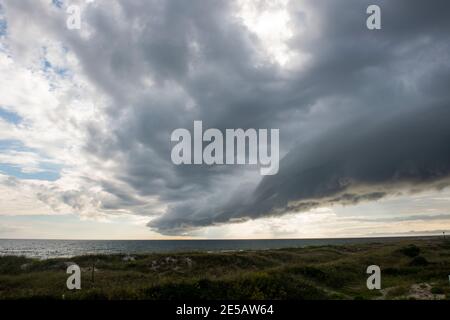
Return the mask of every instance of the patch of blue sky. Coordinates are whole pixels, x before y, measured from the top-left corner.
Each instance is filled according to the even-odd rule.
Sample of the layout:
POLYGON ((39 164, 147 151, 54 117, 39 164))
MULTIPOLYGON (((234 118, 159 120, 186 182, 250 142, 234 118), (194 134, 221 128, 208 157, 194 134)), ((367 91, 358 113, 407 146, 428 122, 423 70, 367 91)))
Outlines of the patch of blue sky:
POLYGON ((61 68, 57 66, 52 65, 47 59, 44 59, 43 64, 43 71, 47 73, 47 72, 52 71, 58 75, 62 77, 64 77, 68 75, 68 71, 70 71, 66 68, 61 68))
POLYGON ((7 22, 4 18, 3 20, 0 16, 0 37, 5 36, 7 33, 7 26, 8 28, 7 22))
POLYGON ((19 179, 30 180, 30 179, 35 180, 56 181, 61 177, 59 172, 40 170, 35 172, 28 172, 24 171, 20 166, 11 164, 4 163, 0 163, 0 172, 6 175, 13 176, 19 179))
POLYGON ((62 165, 49 161, 42 161, 41 163, 40 161, 39 167, 42 171, 51 172, 59 174, 62 168, 62 165))
MULTIPOLYGON (((54 181, 60 179, 60 173, 62 169, 62 165, 50 161, 45 159, 40 161, 35 171, 31 172, 20 166, 20 165, 8 163, 0 163, 0 172, 3 174, 15 177, 19 179, 30 179, 39 180, 54 181)), ((5 153, 10 151, 14 151, 33 152, 39 154, 36 150, 24 146, 22 142, 17 140, 0 140, 0 153, 5 153)))
POLYGON ((56 7, 58 8, 62 8, 63 4, 63 1, 61 0, 52 0, 52 4, 56 7))
POLYGON ((0 38, 5 35, 6 35, 7 31, 7 29, 8 25, 4 15, 4 11, 1 2, 0 4, 0 38))
POLYGON ((16 125, 21 123, 23 121, 22 117, 17 114, 17 113, 10 111, 5 108, 1 106, 0 107, 0 118, 8 122, 16 125))
POLYGON ((30 148, 25 147, 23 143, 22 142, 18 140, 4 139, 0 139, 0 153, 3 151, 11 150, 18 151, 32 151, 32 149, 30 148))

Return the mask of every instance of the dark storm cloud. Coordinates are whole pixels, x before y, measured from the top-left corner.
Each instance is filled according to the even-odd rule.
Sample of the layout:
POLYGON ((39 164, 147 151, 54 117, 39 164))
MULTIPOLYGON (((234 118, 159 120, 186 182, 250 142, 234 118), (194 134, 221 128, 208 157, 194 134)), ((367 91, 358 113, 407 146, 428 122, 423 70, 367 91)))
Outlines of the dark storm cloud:
MULTIPOLYGON (((379 199, 404 189, 418 190, 445 186, 450 172, 450 37, 449 2, 444 0, 428 2, 422 0, 372 1, 293 1, 289 4, 293 36, 288 44, 291 52, 309 56, 306 65, 295 59, 283 67, 272 61, 256 36, 249 31, 235 14, 235 3, 230 1, 137 0, 113 2, 99 1, 83 13, 83 21, 89 26, 90 36, 84 37, 48 22, 52 29, 78 58, 90 80, 110 98, 105 125, 94 121, 86 130, 89 139, 84 151, 99 162, 113 161, 115 165, 108 172, 114 181, 99 181, 103 191, 113 196, 113 200, 102 202, 105 210, 127 208, 137 213, 157 217, 148 224, 152 228, 167 234, 182 233, 196 227, 305 210, 335 203, 348 204, 379 199), (191 129, 194 120, 202 120, 205 127, 224 128, 280 128, 280 146, 283 157, 278 175, 261 178, 257 170, 236 166, 174 166, 170 159, 170 133, 177 128, 191 129), (382 9, 382 30, 370 31, 365 27, 366 9, 369 4, 379 4, 382 9), (154 198, 168 206, 164 213, 145 205, 146 196, 154 198)), ((34 1, 24 1, 31 7, 34 1)))
MULTIPOLYGON (((416 1, 380 2, 383 9, 383 32, 373 33, 362 27, 365 17, 360 14, 368 5, 363 2, 348 2, 345 6, 341 2, 312 4, 314 13, 320 16, 319 38, 296 38, 291 47, 310 52, 313 57, 305 72, 291 73, 282 94, 288 94, 296 109, 319 105, 326 109, 326 114, 320 119, 311 118, 312 123, 324 132, 309 135, 301 126, 297 127, 301 142, 294 146, 280 164, 280 171, 277 175, 265 177, 255 190, 248 191, 240 198, 234 198, 225 203, 210 204, 205 207, 179 207, 149 224, 166 231, 180 232, 190 226, 203 226, 238 219, 246 219, 281 214, 291 211, 304 211, 321 206, 335 204, 353 204, 363 201, 376 200, 404 189, 415 191, 431 188, 441 188, 447 185, 450 172, 450 101, 448 91, 450 70, 449 47, 450 25, 443 12, 444 1, 428 7, 416 1)), ((285 104, 283 111, 288 113, 290 106, 285 104)), ((298 18, 305 19, 302 13, 298 18)))
POLYGON ((329 203, 345 203, 358 202, 366 198, 380 198, 385 194, 405 185, 416 190, 428 188, 437 181, 443 181, 435 187, 446 185, 445 179, 450 175, 450 130, 449 126, 450 108, 446 105, 436 107, 428 106, 431 110, 427 109, 400 115, 395 118, 385 119, 378 123, 374 118, 371 123, 358 123, 338 130, 334 133, 325 135, 308 146, 298 148, 287 155, 280 165, 280 174, 264 179, 254 193, 254 207, 260 208, 254 213, 261 214, 268 213, 277 208, 296 208, 295 201, 301 205, 303 200, 316 199, 317 206, 329 203), (369 193, 365 193, 368 187, 373 186, 369 193), (380 192, 372 193, 371 190, 381 190, 380 192))

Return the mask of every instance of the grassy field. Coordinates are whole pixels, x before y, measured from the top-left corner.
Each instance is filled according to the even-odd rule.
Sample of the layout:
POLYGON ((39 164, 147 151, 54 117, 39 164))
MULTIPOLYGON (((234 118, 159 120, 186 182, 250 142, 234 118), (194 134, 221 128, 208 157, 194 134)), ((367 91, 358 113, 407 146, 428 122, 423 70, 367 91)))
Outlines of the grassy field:
POLYGON ((320 246, 304 248, 217 253, 179 253, 175 254, 113 255, 81 256, 68 259, 35 260, 22 257, 0 257, 0 299, 229 299, 450 299, 450 240, 436 239, 418 240, 407 239, 395 242, 332 246, 320 246), (82 270, 81 290, 67 290, 66 285, 66 267, 74 261, 82 270), (381 290, 368 290, 366 286, 366 267, 373 264, 381 266, 381 290), (95 273, 92 279, 92 265, 95 273))

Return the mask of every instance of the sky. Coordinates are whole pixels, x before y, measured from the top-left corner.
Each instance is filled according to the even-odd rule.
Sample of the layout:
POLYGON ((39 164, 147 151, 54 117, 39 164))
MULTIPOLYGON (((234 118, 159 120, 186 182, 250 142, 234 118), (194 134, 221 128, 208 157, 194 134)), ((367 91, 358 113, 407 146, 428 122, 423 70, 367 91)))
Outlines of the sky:
POLYGON ((341 0, 233 0, 227 1, 185 0, 0 0, 0 238, 111 239, 275 238, 348 237, 439 234, 450 231, 450 37, 449 1, 443 0, 341 0), (262 176, 257 165, 174 165, 171 160, 171 133, 178 128, 192 129, 194 120, 201 120, 205 128, 280 129, 280 161, 278 174, 262 176), (373 3, 381 8, 381 30, 368 30, 366 8, 373 3), (72 5, 80 9, 80 28, 68 28, 72 5))

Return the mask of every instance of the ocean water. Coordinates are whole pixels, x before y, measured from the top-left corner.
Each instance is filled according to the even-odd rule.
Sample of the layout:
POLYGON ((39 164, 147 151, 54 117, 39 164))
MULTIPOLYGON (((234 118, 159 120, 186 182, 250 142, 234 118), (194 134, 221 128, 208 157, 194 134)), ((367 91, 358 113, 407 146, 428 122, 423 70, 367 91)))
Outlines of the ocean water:
POLYGON ((140 253, 202 251, 206 252, 223 251, 258 250, 284 248, 290 248, 323 245, 333 245, 359 243, 367 243, 396 241, 400 239, 406 239, 403 237, 391 237, 387 238, 350 238, 328 239, 278 239, 256 240, 32 240, 0 239, 0 256, 10 255, 21 256, 43 259, 63 257, 70 257, 89 254, 135 254, 140 253))

